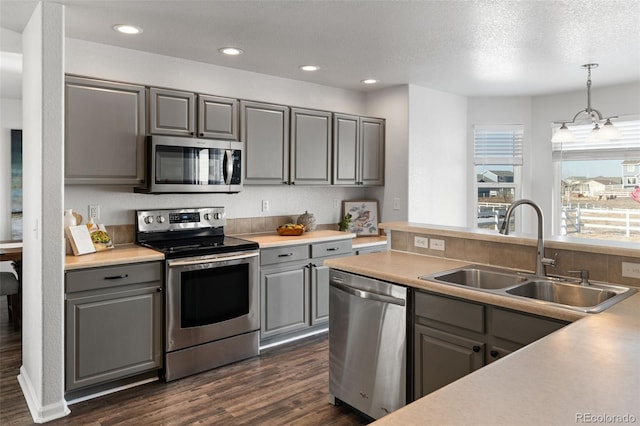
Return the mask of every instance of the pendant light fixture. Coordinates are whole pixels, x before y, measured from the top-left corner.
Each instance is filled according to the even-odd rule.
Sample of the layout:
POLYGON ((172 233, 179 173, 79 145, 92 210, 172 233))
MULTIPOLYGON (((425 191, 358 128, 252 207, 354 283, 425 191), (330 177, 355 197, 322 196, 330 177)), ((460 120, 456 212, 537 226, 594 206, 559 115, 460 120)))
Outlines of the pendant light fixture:
POLYGON ((596 68, 600 65, 596 63, 583 64, 582 67, 588 70, 587 88, 587 108, 578 112, 571 121, 560 121, 555 123, 562 123, 561 127, 555 132, 551 140, 553 142, 572 142, 576 140, 574 135, 566 125, 568 123, 574 123, 582 116, 588 117, 595 126, 588 136, 588 141, 607 141, 621 138, 621 134, 611 121, 612 118, 618 118, 615 116, 604 118, 598 110, 591 107, 591 70, 596 68), (601 127, 600 124, 601 121, 605 121, 601 127))

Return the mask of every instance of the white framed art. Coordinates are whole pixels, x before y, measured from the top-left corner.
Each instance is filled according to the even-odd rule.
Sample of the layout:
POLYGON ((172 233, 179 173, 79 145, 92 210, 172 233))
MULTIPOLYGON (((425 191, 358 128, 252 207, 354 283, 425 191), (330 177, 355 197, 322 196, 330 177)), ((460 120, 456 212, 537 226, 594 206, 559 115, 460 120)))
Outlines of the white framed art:
POLYGON ((371 235, 379 235, 378 222, 378 202, 374 200, 357 200, 353 201, 343 201, 343 217, 350 213, 351 219, 347 230, 360 236, 371 235))

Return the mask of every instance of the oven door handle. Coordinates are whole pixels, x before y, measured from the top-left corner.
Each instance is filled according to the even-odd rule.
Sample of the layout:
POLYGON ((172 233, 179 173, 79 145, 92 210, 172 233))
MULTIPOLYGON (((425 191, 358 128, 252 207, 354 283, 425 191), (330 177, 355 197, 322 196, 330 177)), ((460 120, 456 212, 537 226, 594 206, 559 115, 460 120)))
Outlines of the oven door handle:
POLYGON ((192 265, 201 264, 206 264, 222 262, 244 259, 255 257, 259 256, 259 251, 254 253, 248 253, 236 255, 220 256, 211 258, 186 260, 171 260, 167 262, 168 267, 176 267, 192 265))

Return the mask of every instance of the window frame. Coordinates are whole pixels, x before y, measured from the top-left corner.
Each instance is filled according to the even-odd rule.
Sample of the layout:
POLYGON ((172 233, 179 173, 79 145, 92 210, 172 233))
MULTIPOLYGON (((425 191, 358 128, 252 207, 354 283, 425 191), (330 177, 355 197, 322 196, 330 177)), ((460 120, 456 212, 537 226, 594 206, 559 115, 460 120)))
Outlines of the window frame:
MULTIPOLYGON (((475 229, 487 229, 479 227, 478 220, 479 201, 478 194, 479 190, 483 188, 489 188, 514 189, 514 201, 521 198, 522 187, 523 149, 524 151, 525 128, 524 124, 477 124, 472 126, 473 151, 474 153, 472 161, 473 191, 473 204, 474 217, 472 227, 475 229), (513 157, 508 157, 503 150, 500 155, 479 155, 479 151, 487 152, 487 150, 478 150, 477 140, 476 136, 478 132, 505 132, 503 131, 518 133, 519 137, 514 138, 513 157), (513 182, 478 182, 477 166, 508 166, 513 168, 513 182)), ((519 214, 515 214, 515 232, 520 232, 522 228, 522 221, 519 214)))
MULTIPOLYGON (((562 195, 562 162, 567 161, 628 160, 640 160, 640 144, 635 148, 624 147, 621 141, 611 141, 607 147, 607 142, 599 142, 591 143, 591 149, 585 149, 584 146, 589 147, 584 140, 592 127, 593 123, 566 124, 569 129, 580 129, 575 131, 577 142, 570 144, 570 149, 562 150, 563 143, 550 143, 551 147, 553 176, 552 201, 552 237, 568 237, 562 234, 562 208, 563 204, 562 195), (580 144, 584 144, 581 148, 580 144)), ((640 129, 640 115, 630 115, 620 116, 614 121, 614 125, 626 126, 622 123, 636 122, 634 129, 640 129)), ((621 182, 624 187, 627 177, 623 175, 624 170, 628 172, 628 168, 621 165, 621 182)), ((595 243, 607 240, 585 237, 577 237, 595 243)), ((561 124, 551 123, 551 135, 559 128, 561 124)), ((620 129, 624 139, 628 137, 628 133, 624 133, 624 129, 620 129)), ((629 242, 624 240, 613 240, 621 242, 629 242)), ((637 130, 632 132, 637 135, 637 130)), ((640 135, 634 137, 640 139, 640 135)), ((630 139, 631 143, 636 139, 630 139)), ((575 238, 570 236, 567 238, 575 238)))

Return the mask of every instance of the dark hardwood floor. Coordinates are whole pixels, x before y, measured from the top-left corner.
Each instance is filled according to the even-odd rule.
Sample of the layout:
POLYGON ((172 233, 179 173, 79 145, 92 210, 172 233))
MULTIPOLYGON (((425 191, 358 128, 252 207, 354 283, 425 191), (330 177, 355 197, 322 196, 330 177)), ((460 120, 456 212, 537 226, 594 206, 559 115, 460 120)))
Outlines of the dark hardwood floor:
MULTIPOLYGON (((260 356, 169 383, 154 382, 90 400, 71 405, 71 415, 46 424, 53 425, 241 425, 365 425, 368 421, 344 406, 331 406, 328 401, 328 340, 325 334, 263 351, 260 356)), ((0 425, 32 425, 32 419, 16 378, 21 364, 21 334, 14 331, 8 322, 6 300, 4 296, 0 302, 0 425)))

